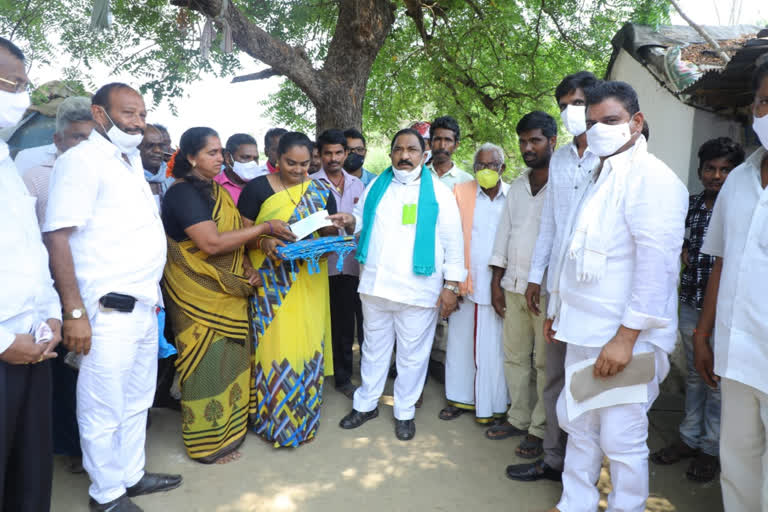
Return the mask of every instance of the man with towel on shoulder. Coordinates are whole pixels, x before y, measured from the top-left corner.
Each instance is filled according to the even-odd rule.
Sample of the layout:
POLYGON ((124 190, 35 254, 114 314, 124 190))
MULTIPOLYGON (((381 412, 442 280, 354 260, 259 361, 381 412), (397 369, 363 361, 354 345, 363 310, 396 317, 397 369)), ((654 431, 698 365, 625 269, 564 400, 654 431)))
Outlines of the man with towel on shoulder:
POLYGON ((649 491, 647 413, 659 392, 659 384, 669 371, 668 354, 672 352, 676 339, 677 317, 677 286, 688 201, 687 190, 670 168, 648 152, 645 138, 641 134, 644 119, 635 91, 627 83, 606 81, 586 90, 588 148, 600 158, 600 164, 578 208, 573 211, 566 231, 567 237, 559 256, 560 281, 552 291, 549 304, 554 322, 547 337, 568 344, 565 364, 566 381, 557 406, 559 424, 569 434, 563 473, 563 494, 555 510, 562 512, 597 511, 600 495, 596 486, 604 454, 609 460, 613 489, 608 497, 607 510, 643 512, 649 491), (571 389, 571 374, 584 366, 597 392, 582 394, 579 383, 585 380, 574 377, 576 392, 571 389))
POLYGON ((353 410, 339 422, 343 429, 353 429, 378 416, 378 402, 385 385, 395 338, 397 342, 396 361, 398 375, 394 385, 395 435, 404 442, 415 437, 415 404, 423 388, 438 314, 446 318, 458 308, 459 282, 464 281, 466 274, 460 216, 454 195, 423 164, 425 157, 425 142, 418 132, 405 128, 396 134, 391 143, 391 166, 375 179, 366 189, 353 214, 341 213, 330 216, 334 223, 350 232, 360 233, 357 259, 362 264, 359 289, 363 308, 365 338, 361 363, 362 385, 354 393, 353 410))

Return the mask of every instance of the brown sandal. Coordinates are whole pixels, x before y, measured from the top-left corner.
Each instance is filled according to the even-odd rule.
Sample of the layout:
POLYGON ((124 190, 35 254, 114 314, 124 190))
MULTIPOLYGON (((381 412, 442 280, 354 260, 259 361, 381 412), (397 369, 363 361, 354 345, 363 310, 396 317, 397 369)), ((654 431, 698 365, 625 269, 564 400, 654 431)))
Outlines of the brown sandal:
POLYGON ((679 438, 678 440, 656 452, 652 453, 649 458, 654 463, 660 465, 669 465, 674 464, 685 458, 697 457, 699 454, 699 450, 690 447, 681 440, 679 438))
POLYGON ((439 416, 438 414, 439 419, 449 421, 457 418, 467 412, 466 410, 456 407, 452 405, 448 405, 440 411, 439 416))
POLYGON ((543 439, 528 433, 516 449, 516 455, 522 458, 529 459, 534 459, 539 457, 543 452, 543 439))

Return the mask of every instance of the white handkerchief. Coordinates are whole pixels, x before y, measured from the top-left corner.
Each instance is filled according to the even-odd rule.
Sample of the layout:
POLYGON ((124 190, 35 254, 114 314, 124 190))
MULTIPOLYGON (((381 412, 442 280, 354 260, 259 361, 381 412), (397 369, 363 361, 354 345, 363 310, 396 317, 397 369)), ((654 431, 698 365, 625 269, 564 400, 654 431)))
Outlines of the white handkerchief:
POLYGON ((314 213, 290 225, 291 230, 299 241, 302 239, 321 228, 334 225, 328 218, 329 214, 327 210, 324 209, 314 213))
POLYGON ((572 421, 584 413, 591 410, 599 408, 623 404, 640 403, 646 403, 648 400, 648 384, 641 384, 612 388, 582 402, 577 402, 570 391, 573 374, 581 369, 595 365, 597 358, 592 358, 571 365, 565 368, 565 382, 564 391, 566 394, 566 410, 568 417, 568 421, 572 421))

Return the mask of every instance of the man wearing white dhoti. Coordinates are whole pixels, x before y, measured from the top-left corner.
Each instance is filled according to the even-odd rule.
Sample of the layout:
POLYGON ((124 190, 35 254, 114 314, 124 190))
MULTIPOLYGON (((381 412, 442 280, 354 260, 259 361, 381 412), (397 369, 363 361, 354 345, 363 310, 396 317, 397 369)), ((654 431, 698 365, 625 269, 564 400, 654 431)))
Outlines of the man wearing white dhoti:
POLYGON ((396 362, 398 373, 394 387, 395 435, 406 442, 415 436, 415 405, 424 385, 431 346, 439 313, 445 318, 457 309, 459 284, 466 276, 459 212, 453 194, 422 163, 425 157, 425 142, 415 130, 405 129, 396 134, 391 145, 392 166, 379 175, 366 189, 353 214, 341 213, 331 216, 333 222, 349 231, 361 232, 356 258, 362 264, 359 289, 363 308, 365 338, 361 363, 362 385, 354 393, 353 410, 339 422, 342 429, 356 428, 378 415, 378 402, 385 385, 395 338, 397 342, 396 362))
POLYGON ((467 278, 460 286, 462 298, 458 310, 448 323, 445 384, 448 406, 440 411, 439 419, 452 420, 468 411, 474 411, 478 423, 488 423, 505 416, 508 405, 508 399, 503 370, 502 321, 491 306, 491 268, 489 264, 496 230, 503 213, 509 187, 499 179, 505 168, 503 149, 487 142, 479 148, 474 157, 475 180, 455 185, 454 192, 459 208, 464 238, 465 266, 468 272, 467 278))
POLYGON ((558 401, 558 418, 563 429, 569 434, 563 474, 563 494, 555 510, 593 512, 598 509, 599 493, 596 484, 604 454, 609 459, 613 489, 608 498, 608 511, 643 512, 648 494, 648 412, 659 391, 659 385, 669 370, 668 354, 674 349, 677 324, 677 285, 688 197, 687 191, 671 169, 648 152, 645 139, 641 134, 644 119, 634 89, 624 82, 601 82, 587 91, 587 138, 590 149, 602 159, 580 205, 569 219, 569 238, 559 253, 560 279, 548 302, 556 322, 552 325, 557 340, 567 343, 565 387, 558 401), (650 353, 654 375, 599 394, 587 402, 576 402, 570 384, 569 374, 581 364, 604 386, 611 386, 611 380, 633 361, 633 354, 650 353))

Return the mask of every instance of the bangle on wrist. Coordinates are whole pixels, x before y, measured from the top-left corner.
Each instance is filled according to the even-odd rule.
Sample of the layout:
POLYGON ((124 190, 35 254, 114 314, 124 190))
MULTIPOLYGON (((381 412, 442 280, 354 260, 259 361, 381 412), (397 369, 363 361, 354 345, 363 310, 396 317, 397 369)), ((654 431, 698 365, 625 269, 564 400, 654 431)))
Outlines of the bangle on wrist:
POLYGON ((274 234, 274 230, 271 224, 271 222, 267 221, 263 222, 268 226, 270 231, 270 235, 274 234))
POLYGON ((705 337, 711 337, 711 333, 707 332, 708 333, 703 333, 698 330, 699 329, 694 328, 693 333, 695 334, 699 334, 705 337))

